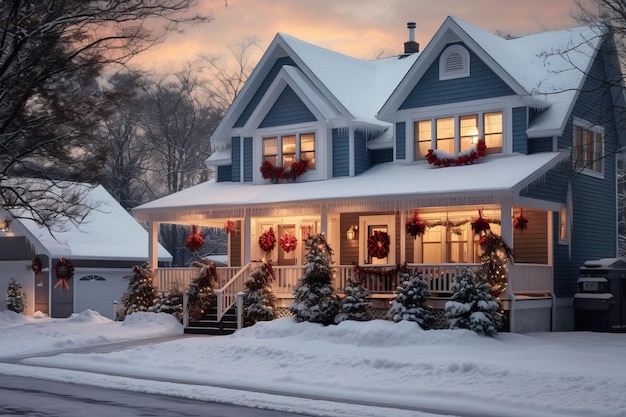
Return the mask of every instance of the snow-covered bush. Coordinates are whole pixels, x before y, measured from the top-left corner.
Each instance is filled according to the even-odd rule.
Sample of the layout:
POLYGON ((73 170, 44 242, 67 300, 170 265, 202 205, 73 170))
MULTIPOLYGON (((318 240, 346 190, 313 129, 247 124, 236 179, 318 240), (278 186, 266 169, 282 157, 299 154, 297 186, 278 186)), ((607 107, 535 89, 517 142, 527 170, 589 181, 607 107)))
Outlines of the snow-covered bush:
POLYGON ((217 272, 215 264, 211 261, 204 259, 198 261, 194 261, 190 266, 198 268, 198 276, 189 284, 188 291, 188 308, 190 320, 198 320, 202 318, 210 307, 214 306, 216 302, 216 297, 214 291, 217 281, 217 272))
POLYGON ((126 316, 136 312, 147 312, 153 305, 154 301, 157 296, 157 290, 153 283, 153 276, 152 271, 145 262, 142 266, 135 265, 133 268, 133 275, 129 277, 129 283, 127 289, 122 298, 122 306, 118 313, 118 320, 124 320, 126 316))
POLYGON ((319 323, 326 325, 332 324, 339 311, 339 301, 332 284, 334 272, 331 266, 332 262, 332 250, 326 241, 324 233, 307 237, 306 246, 307 252, 305 260, 305 268, 304 275, 299 278, 294 292, 295 298, 293 303, 289 308, 298 321, 305 321, 319 323))
POLYGON ((183 294, 178 288, 172 288, 169 292, 158 296, 153 303, 154 305, 147 310, 156 313, 165 313, 170 314, 177 318, 182 324, 183 318, 183 294))
POLYGON ((26 308, 25 299, 26 299, 26 295, 20 283, 16 282, 12 277, 8 285, 6 292, 6 306, 8 310, 18 313, 22 313, 26 308))
POLYGON ((502 316, 499 304, 493 299, 491 286, 487 283, 478 279, 473 271, 466 269, 459 279, 451 287, 453 294, 451 300, 446 303, 445 308, 446 315, 449 321, 449 328, 454 329, 467 329, 490 336, 494 336, 502 326, 502 316))
POLYGON ((274 279, 274 274, 271 261, 267 262, 260 262, 252 272, 249 280, 245 282, 246 288, 243 299, 244 303, 244 323, 246 327, 254 324, 259 321, 269 321, 276 318, 275 296, 272 291, 271 284, 274 279))
POLYGON ((387 313, 387 317, 396 322, 404 320, 417 322, 424 329, 432 328, 434 321, 434 314, 431 308, 425 304, 430 296, 427 280, 422 279, 422 275, 418 273, 412 276, 408 274, 403 275, 401 284, 396 289, 396 296, 392 303, 391 307, 387 313))
POLYGON ((364 321, 372 320, 371 302, 369 302, 370 292, 361 286, 361 281, 349 279, 347 285, 344 290, 344 296, 340 302, 340 308, 341 312, 335 317, 335 322, 339 323, 345 320, 364 321))

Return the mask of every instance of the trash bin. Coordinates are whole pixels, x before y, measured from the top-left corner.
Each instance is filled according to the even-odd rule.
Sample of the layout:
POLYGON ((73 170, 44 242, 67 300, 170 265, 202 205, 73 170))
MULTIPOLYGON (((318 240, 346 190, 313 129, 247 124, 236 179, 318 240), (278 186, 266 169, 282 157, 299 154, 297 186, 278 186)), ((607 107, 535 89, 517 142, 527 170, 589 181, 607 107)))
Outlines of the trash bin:
POLYGON ((576 330, 605 331, 626 331, 626 258, 606 258, 602 259, 586 261, 580 269, 580 274, 577 281, 578 291, 574 296, 574 302, 576 330))

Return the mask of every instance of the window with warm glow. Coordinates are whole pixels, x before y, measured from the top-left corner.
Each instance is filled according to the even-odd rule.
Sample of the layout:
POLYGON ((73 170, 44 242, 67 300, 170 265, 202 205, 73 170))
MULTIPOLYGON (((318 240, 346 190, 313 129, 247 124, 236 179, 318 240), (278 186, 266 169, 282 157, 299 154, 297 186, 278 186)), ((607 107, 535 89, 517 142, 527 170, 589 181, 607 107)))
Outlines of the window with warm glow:
POLYGON ((574 141, 573 156, 575 168, 582 171, 595 172, 601 174, 603 173, 603 128, 595 126, 585 126, 581 125, 574 125, 574 141))
POLYGON ((432 148, 432 124, 431 120, 424 120, 422 121, 418 121, 414 123, 414 160, 425 159, 425 155, 427 154, 428 150, 432 148))
POLYGON ((451 117, 438 119, 436 121, 437 134, 436 139, 436 148, 443 151, 450 153, 454 153, 455 145, 454 141, 455 139, 455 133, 454 118, 451 117))
POLYGON ((294 161, 301 160, 308 160, 308 170, 315 169, 316 163, 316 148, 315 133, 303 133, 301 134, 294 134, 263 138, 262 153, 263 151, 263 161, 268 161, 275 166, 281 166, 288 169, 294 161))

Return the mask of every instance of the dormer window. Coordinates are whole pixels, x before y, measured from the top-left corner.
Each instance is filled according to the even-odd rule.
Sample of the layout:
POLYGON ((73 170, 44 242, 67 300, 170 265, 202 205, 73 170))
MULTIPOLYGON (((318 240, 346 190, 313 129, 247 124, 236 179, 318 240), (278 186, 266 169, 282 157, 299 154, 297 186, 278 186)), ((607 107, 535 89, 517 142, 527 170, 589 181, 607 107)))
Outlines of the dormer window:
POLYGON ((470 76, 470 55, 466 48, 458 44, 456 45, 452 45, 444 50, 440 57, 439 64, 439 80, 445 80, 466 77, 470 76))
POLYGON ((269 137, 263 137, 263 161, 268 161, 275 166, 281 166, 286 169, 289 168, 294 161, 306 159, 308 162, 308 169, 315 169, 316 164, 315 145, 315 133, 302 133, 298 134, 293 134, 269 137))

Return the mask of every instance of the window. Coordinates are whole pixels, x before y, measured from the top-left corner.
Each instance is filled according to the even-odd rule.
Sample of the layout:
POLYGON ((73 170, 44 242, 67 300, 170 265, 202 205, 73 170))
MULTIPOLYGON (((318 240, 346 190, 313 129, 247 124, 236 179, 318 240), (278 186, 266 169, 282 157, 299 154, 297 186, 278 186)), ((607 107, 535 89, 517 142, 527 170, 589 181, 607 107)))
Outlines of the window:
POLYGON ((452 155, 466 150, 476 145, 479 139, 483 138, 487 147, 486 154, 503 153, 503 112, 486 112, 484 113, 469 114, 457 116, 414 121, 414 160, 423 159, 429 149, 439 149, 452 155), (435 126, 434 139, 432 129, 433 124, 435 126))
POLYGON ((79 281, 106 281, 106 279, 104 277, 96 275, 87 275, 80 278, 79 281))
POLYGON ((574 132, 574 142, 573 157, 575 168, 582 171, 595 172, 601 174, 603 173, 603 128, 590 125, 579 121, 575 121, 574 132))
POLYGON ((559 242, 562 243, 567 243, 568 239, 567 226, 567 211, 566 207, 561 207, 559 215, 559 242))
POLYGON ((443 80, 466 77, 470 76, 470 56, 466 48, 458 44, 456 45, 452 45, 444 50, 440 57, 439 66, 439 79, 443 80))
POLYGON ((275 166, 281 166, 288 169, 294 161, 307 159, 308 163, 308 170, 315 169, 316 163, 316 152, 315 133, 304 133, 302 134, 297 134, 269 137, 263 138, 263 144, 262 148, 263 156, 263 161, 268 161, 275 166))

